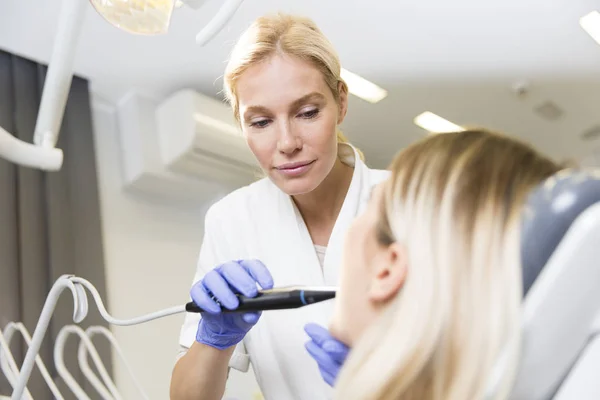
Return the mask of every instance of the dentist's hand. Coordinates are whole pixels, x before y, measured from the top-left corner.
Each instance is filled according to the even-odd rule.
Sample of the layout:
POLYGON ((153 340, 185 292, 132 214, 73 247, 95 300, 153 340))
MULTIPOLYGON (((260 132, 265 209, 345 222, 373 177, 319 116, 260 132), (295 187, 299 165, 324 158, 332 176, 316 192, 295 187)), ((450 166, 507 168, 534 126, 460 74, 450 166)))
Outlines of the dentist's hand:
POLYGON ((330 386, 334 386, 338 374, 343 364, 346 359, 350 349, 344 344, 331 336, 328 330, 319 325, 310 323, 305 326, 306 333, 310 336, 311 340, 306 343, 306 348, 310 355, 314 358, 318 365, 321 374, 323 378, 330 386))
POLYGON ((258 293, 257 283, 264 289, 271 289, 273 285, 273 280, 270 273, 263 263, 257 260, 243 260, 228 262, 217 267, 206 274, 202 280, 194 284, 190 292, 193 302, 204 310, 197 330, 196 341, 221 350, 224 350, 239 343, 247 333, 258 321, 261 313, 223 313, 217 301, 227 309, 232 310, 238 307, 239 303, 235 293, 240 293, 247 297, 255 297, 258 293))

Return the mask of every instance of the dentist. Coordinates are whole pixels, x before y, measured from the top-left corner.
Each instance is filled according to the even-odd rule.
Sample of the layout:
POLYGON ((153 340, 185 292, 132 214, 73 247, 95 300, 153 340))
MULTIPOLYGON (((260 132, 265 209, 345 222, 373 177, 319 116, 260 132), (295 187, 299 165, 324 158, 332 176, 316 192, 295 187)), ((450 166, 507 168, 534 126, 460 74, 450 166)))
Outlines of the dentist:
POLYGON ((388 172, 369 169, 364 163, 358 150, 348 143, 338 127, 344 120, 348 103, 348 88, 340 76, 340 62, 332 45, 312 21, 304 18, 279 14, 258 18, 241 37, 233 50, 224 75, 224 89, 249 145, 267 177, 233 192, 211 207, 205 216, 205 232, 191 294, 193 301, 209 312, 202 314, 187 314, 180 335, 181 353, 173 372, 171 383, 171 399, 222 399, 229 368, 247 371, 250 361, 265 399, 323 400, 332 398, 332 389, 322 379, 332 383, 335 373, 329 364, 339 362, 339 356, 328 357, 328 350, 345 352, 344 346, 329 337, 326 332, 314 332, 311 354, 305 349, 306 335, 304 328, 309 323, 328 324, 333 310, 330 301, 295 310, 275 311, 263 314, 222 314, 210 294, 230 310, 237 306, 235 290, 249 297, 257 294, 257 285, 265 289, 276 286, 299 285, 337 285, 344 233, 354 219, 366 206, 372 187, 388 177, 388 172), (322 360, 311 355, 319 349, 322 360), (318 343, 334 347, 320 349, 318 343))

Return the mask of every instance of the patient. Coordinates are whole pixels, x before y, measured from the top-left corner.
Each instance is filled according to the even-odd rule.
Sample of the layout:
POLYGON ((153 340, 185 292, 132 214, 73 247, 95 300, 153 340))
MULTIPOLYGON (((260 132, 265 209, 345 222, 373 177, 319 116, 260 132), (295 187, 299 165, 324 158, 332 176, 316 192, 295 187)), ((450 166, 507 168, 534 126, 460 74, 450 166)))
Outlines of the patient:
POLYGON ((510 390, 519 353, 520 307, 522 296, 519 231, 522 212, 528 193, 543 180, 562 168, 528 145, 505 136, 484 131, 466 131, 430 136, 403 150, 391 164, 392 177, 374 190, 367 211, 355 221, 346 238, 345 257, 335 315, 331 325, 332 334, 352 348, 336 382, 336 399, 385 400, 389 399, 434 400, 506 399, 510 390), (500 373, 493 396, 487 397, 494 373, 500 373))

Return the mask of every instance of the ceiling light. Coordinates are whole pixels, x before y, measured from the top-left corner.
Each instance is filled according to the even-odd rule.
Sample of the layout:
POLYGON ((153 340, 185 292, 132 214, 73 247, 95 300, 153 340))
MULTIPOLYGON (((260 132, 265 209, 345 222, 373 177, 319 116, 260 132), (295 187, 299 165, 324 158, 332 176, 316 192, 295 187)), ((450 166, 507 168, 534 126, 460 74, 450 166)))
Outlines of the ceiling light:
POLYGON ((580 18, 580 26, 600 45, 600 11, 593 11, 588 14, 580 18))
POLYGON ((350 93, 371 103, 377 103, 387 96, 387 91, 367 80, 349 71, 342 68, 341 71, 341 78, 345 81, 348 86, 348 89, 350 93))
POLYGON ((414 118, 414 123, 418 126, 432 133, 444 133, 453 132, 464 131, 465 129, 431 112, 428 111, 421 114, 414 118))
POLYGON ((171 17, 177 0, 90 0, 92 4, 99 14, 110 23, 119 28, 134 34, 153 35, 166 33, 169 28, 171 17))

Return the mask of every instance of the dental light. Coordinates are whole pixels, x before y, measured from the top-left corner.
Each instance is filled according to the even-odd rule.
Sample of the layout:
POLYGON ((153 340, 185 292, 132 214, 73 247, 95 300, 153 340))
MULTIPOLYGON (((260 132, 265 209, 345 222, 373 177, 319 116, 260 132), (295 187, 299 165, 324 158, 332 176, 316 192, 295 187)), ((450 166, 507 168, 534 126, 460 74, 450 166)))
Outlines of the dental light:
POLYGON ((130 33, 147 35, 162 34, 166 33, 169 27, 172 14, 175 7, 176 0, 90 0, 95 9, 101 15, 109 22, 115 26, 130 33))
MULTIPOLYGON (((72 80, 75 51, 81 32, 85 9, 88 4, 86 0, 63 0, 55 41, 44 86, 34 133, 33 143, 23 142, 0 126, 0 157, 22 166, 50 171, 60 170, 63 162, 63 151, 56 147, 72 80)), ((177 0, 89 0, 97 12, 111 24, 127 32, 146 35, 167 34, 173 12, 177 5, 177 0)), ((196 35, 196 42, 200 45, 205 45, 218 33, 233 16, 244 0, 226 0, 212 20, 196 35)), ((198 0, 181 0, 192 9, 198 9, 205 1, 198 0)))

